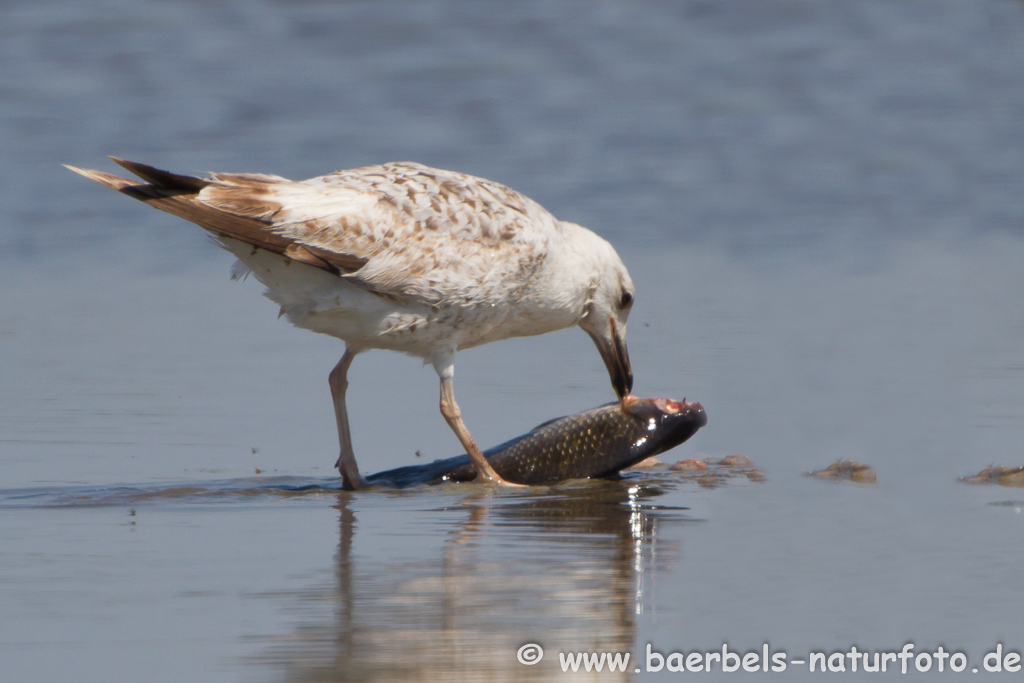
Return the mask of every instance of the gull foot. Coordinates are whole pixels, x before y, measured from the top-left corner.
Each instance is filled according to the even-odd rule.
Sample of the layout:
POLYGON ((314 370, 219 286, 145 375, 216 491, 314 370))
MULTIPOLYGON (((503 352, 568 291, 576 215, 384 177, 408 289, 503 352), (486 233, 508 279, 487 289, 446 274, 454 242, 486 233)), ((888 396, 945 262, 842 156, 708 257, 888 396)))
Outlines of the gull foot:
POLYGON ((478 473, 475 481, 496 486, 512 488, 529 488, 529 486, 508 481, 492 470, 492 474, 478 473))

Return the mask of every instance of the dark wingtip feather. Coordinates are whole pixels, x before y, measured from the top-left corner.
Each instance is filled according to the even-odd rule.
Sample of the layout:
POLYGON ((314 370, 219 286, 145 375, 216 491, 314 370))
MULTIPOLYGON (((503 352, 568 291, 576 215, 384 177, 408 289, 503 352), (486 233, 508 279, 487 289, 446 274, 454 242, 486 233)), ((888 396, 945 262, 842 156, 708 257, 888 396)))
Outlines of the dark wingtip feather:
POLYGON ((139 163, 109 156, 112 161, 161 190, 166 191, 188 193, 196 193, 209 185, 210 181, 190 176, 176 174, 139 163))

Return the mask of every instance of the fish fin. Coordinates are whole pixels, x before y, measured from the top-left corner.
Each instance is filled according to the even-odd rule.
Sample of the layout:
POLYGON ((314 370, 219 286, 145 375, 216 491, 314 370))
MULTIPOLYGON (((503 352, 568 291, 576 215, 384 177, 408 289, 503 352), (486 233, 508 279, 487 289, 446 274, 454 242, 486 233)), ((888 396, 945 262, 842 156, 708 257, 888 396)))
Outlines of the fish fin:
MULTIPOLYGON (((569 415, 566 415, 553 418, 539 424, 532 429, 531 432, 535 431, 551 424, 560 420, 575 416, 569 415)), ((606 404, 599 406, 592 410, 598 410, 607 406, 612 405, 618 403, 618 401, 613 401, 606 404)))
POLYGON ((571 416, 565 415, 567 416, 561 416, 554 418, 550 419, 535 426, 531 431, 532 432, 536 431, 544 427, 561 420, 571 416))

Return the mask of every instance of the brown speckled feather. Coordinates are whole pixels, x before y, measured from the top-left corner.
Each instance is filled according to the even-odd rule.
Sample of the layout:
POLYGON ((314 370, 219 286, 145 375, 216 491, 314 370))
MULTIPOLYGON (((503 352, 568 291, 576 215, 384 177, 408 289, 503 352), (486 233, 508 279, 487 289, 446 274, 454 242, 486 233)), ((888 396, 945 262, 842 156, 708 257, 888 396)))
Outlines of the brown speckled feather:
POLYGON ((176 174, 121 159, 113 160, 143 180, 136 182, 96 170, 71 169, 120 192, 195 223, 212 233, 243 265, 233 273, 251 272, 266 288, 266 293, 294 325, 343 339, 354 349, 388 348, 445 364, 455 351, 511 337, 533 335, 580 324, 592 334, 609 338, 608 316, 615 316, 622 335, 628 310, 619 304, 623 291, 633 289, 627 272, 610 244, 583 227, 558 220, 531 199, 494 181, 406 162, 351 169, 301 181, 254 173, 215 173, 203 178, 176 174))
MULTIPOLYGON (((284 255, 293 241, 269 230, 266 224, 240 214, 211 209, 197 198, 203 189, 209 186, 209 182, 188 176, 180 176, 140 164, 111 157, 114 161, 149 182, 140 184, 131 180, 100 171, 67 166, 67 168, 150 205, 190 221, 219 236, 232 237, 257 247, 284 255)), ((330 268, 325 262, 320 267, 330 268)))
POLYGON ((557 220, 535 202, 501 184, 459 173, 403 162, 347 170, 303 181, 292 181, 272 175, 216 173, 206 179, 177 175, 137 163, 113 159, 148 183, 142 184, 97 171, 69 168, 155 207, 195 223, 216 235, 232 238, 336 274, 389 298, 410 298, 433 305, 466 291, 486 288, 489 280, 517 275, 524 282, 541 261, 550 233, 559 229, 557 220))
POLYGON ((218 173, 203 178, 180 175, 120 159, 113 160, 142 179, 140 183, 97 171, 69 168, 116 190, 195 223, 214 234, 242 265, 233 268, 233 276, 250 271, 266 288, 265 293, 294 325, 345 340, 345 353, 329 377, 341 450, 336 464, 350 488, 363 485, 351 445, 346 404, 347 372, 354 356, 369 349, 388 349, 416 356, 432 364, 440 379, 440 411, 473 461, 478 475, 495 482, 502 481, 477 447, 463 421, 452 389, 456 351, 512 337, 535 335, 578 325, 592 337, 608 369, 617 395, 625 400, 633 384, 625 344, 626 321, 633 298, 631 278, 611 245, 584 227, 558 220, 532 200, 496 182, 407 162, 357 168, 297 182, 271 175, 218 173))

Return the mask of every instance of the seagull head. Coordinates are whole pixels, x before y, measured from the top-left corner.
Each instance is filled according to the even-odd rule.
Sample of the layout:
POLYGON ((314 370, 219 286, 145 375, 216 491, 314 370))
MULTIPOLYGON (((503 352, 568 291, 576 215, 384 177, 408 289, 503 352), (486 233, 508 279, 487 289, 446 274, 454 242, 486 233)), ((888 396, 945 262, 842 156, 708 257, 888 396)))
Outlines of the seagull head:
POLYGON ((613 387, 620 400, 630 395, 633 383, 632 370, 626 344, 626 323, 633 304, 635 293, 632 281, 626 269, 614 249, 602 239, 598 241, 592 255, 595 277, 591 284, 590 294, 584 308, 583 314, 578 324, 593 340, 608 370, 613 387))

